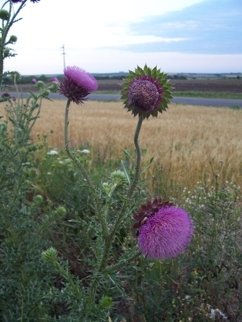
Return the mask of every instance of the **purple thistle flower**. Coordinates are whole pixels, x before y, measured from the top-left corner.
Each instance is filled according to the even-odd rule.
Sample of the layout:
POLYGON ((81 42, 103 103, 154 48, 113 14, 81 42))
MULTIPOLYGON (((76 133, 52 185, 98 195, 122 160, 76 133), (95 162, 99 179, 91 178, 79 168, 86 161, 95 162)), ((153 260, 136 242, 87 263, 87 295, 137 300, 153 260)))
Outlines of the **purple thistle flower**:
POLYGON ((138 229, 138 246, 141 252, 149 259, 166 259, 175 257, 184 252, 191 240, 193 232, 193 225, 189 215, 184 209, 177 207, 171 203, 162 202, 158 198, 153 201, 148 203, 140 208, 139 212, 134 217, 136 222, 133 228, 138 229))
POLYGON ((156 82, 150 77, 142 76, 144 77, 139 77, 135 79, 134 79, 129 88, 128 93, 128 105, 133 106, 137 111, 144 112, 150 112, 154 110, 154 109, 158 107, 162 99, 162 90, 161 86, 157 86, 156 82))
POLYGON ((157 117, 159 112, 160 114, 167 109, 172 97, 171 90, 171 86, 167 78, 167 75, 163 73, 158 69, 156 67, 152 69, 145 65, 144 68, 137 67, 134 71, 130 71, 127 77, 124 81, 122 86, 121 97, 124 102, 124 106, 127 110, 131 111, 134 116, 138 115, 147 118, 151 116, 157 117))
POLYGON ((32 81, 33 84, 36 84, 37 82, 36 78, 33 78, 32 81))
POLYGON ((75 66, 71 67, 66 67, 64 71, 64 79, 61 81, 60 86, 60 92, 64 95, 71 101, 75 102, 77 104, 82 103, 86 96, 93 91, 95 91, 98 87, 97 81, 96 80, 93 76, 81 69, 75 66))

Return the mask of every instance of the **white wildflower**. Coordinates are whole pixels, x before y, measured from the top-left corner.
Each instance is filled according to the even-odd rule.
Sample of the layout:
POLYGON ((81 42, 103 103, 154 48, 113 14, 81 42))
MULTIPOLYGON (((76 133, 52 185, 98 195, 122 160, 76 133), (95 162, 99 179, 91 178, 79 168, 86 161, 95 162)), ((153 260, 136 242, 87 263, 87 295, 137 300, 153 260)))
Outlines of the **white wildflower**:
POLYGON ((228 319, 226 315, 220 310, 217 308, 215 309, 211 308, 209 318, 215 320, 217 316, 218 317, 222 319, 225 320, 227 320, 228 319))
POLYGON ((80 153, 85 154, 90 154, 90 150, 86 149, 82 149, 84 150, 80 150, 80 153))
POLYGON ((55 150, 51 150, 47 152, 47 155, 58 155, 58 151, 55 150))

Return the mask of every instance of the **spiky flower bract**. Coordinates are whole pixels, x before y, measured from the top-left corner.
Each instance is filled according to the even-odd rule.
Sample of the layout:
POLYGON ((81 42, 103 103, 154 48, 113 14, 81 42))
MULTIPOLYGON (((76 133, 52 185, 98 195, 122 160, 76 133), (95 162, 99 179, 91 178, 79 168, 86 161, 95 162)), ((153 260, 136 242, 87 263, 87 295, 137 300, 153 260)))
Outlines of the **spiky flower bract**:
POLYGON ((64 71, 64 78, 60 83, 60 92, 64 95, 71 101, 75 102, 77 104, 82 103, 86 96, 97 89, 98 87, 96 79, 91 75, 83 70, 75 66, 71 66, 73 67, 66 67, 64 71))
POLYGON ((152 69, 145 65, 143 69, 138 66, 137 67, 134 72, 130 70, 128 77, 124 81, 122 89, 121 96, 124 102, 124 106, 135 116, 138 114, 144 118, 147 118, 151 115, 157 117, 159 112, 161 113, 167 109, 168 105, 172 98, 171 89, 171 85, 167 79, 167 75, 163 73, 156 67, 152 69))
POLYGON ((193 232, 193 225, 189 215, 184 209, 177 207, 173 204, 168 202, 163 202, 159 199, 155 199, 142 206, 138 212, 134 215, 135 222, 134 227, 137 231, 138 235, 138 246, 143 255, 150 259, 166 259, 175 257, 184 252, 191 240, 193 232))

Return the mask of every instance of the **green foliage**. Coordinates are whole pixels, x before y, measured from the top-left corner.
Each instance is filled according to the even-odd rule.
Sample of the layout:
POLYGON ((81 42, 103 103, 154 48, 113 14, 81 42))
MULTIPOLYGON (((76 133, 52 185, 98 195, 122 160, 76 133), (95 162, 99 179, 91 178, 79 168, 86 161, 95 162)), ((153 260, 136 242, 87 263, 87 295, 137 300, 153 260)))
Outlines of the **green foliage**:
POLYGON ((31 160, 32 151, 28 142, 16 141, 9 138, 7 131, 7 123, 0 123, 0 152, 1 156, 0 167, 0 183, 1 187, 0 202, 0 264, 1 268, 0 275, 0 315, 2 321, 15 321, 21 318, 28 321, 45 312, 45 292, 46 284, 50 278, 49 270, 40 259, 41 249, 48 245, 48 241, 39 234, 42 229, 41 221, 37 220, 41 212, 41 207, 35 202, 30 203, 30 188, 28 170, 31 160))
POLYGON ((38 319, 46 319, 49 303, 46 299, 46 287, 54 278, 49 267, 41 259, 41 251, 50 245, 46 227, 51 226, 53 219, 49 214, 50 210, 49 205, 44 203, 43 197, 34 191, 32 179, 35 171, 34 154, 39 148, 31 142, 30 134, 33 126, 38 117, 41 100, 47 96, 43 87, 36 95, 32 95, 25 101, 8 99, 8 122, 4 121, 0 123, 0 184, 1 188, 0 201, 0 286, 0 315, 2 321, 14 321, 18 320, 27 321, 38 319))
MULTIPOLYGON (((151 262, 140 256, 135 258, 136 243, 130 232, 133 211, 144 201, 146 194, 145 187, 141 185, 131 204, 127 206, 125 219, 120 225, 108 259, 106 269, 95 278, 95 273, 101 257, 103 246, 100 223, 95 214, 93 202, 85 181, 64 152, 48 150, 43 146, 33 150, 26 142, 10 139, 7 133, 7 123, 1 123, 0 145, 1 153, 0 172, 1 192, 0 198, 1 272, 0 314, 3 321, 23 320, 68 321, 117 321, 135 319, 142 321, 170 321, 209 320, 210 308, 218 308, 232 320, 236 320, 238 312, 238 274, 239 256, 236 244, 236 237, 239 225, 238 188, 228 183, 223 189, 209 189, 199 184, 195 191, 190 192, 185 189, 179 199, 180 205, 187 209, 193 217, 196 230, 192 244, 188 252, 176 259, 162 262, 151 262), (91 296, 91 285, 95 281, 97 290, 96 301, 91 296)), ((132 175, 132 167, 116 168, 117 162, 104 165, 99 164, 99 168, 92 173, 104 210, 110 209, 105 217, 108 225, 112 225, 126 194, 129 180, 132 175)), ((91 166, 88 155, 76 151, 76 156, 88 170, 91 166)))

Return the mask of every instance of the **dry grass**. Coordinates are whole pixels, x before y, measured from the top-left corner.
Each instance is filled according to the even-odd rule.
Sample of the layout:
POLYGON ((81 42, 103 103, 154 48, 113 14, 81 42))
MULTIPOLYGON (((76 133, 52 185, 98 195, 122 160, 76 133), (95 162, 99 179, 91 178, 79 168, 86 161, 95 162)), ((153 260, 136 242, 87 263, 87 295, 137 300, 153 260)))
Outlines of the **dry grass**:
MULTIPOLYGON (((156 176, 161 174, 177 182, 190 186, 201 180, 214 180, 220 183, 230 180, 242 184, 241 168, 242 152, 242 111, 238 110, 175 105, 171 105, 167 112, 155 119, 146 120, 143 124, 140 140, 143 149, 147 149, 144 160, 154 157, 154 161, 148 172, 152 185, 157 180, 156 176)), ((121 103, 86 102, 84 106, 79 107, 72 105, 70 113, 70 131, 71 145, 77 146, 90 144, 102 160, 122 157, 123 148, 133 148, 133 135, 137 120, 124 110, 121 103)), ((44 103, 40 119, 35 126, 34 137, 47 133, 49 146, 63 148, 63 132, 64 108, 65 102, 61 101, 44 103)))

